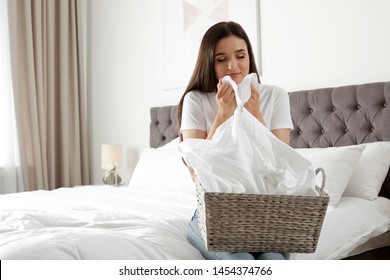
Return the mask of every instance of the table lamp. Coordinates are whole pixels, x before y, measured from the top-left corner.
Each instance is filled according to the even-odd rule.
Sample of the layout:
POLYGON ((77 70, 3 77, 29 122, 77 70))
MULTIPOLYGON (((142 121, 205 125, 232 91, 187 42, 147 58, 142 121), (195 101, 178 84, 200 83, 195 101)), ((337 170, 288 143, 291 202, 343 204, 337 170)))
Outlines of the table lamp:
POLYGON ((118 186, 121 182, 122 181, 121 177, 117 174, 117 169, 122 160, 121 150, 121 146, 119 145, 112 145, 105 144, 101 145, 101 157, 102 169, 104 169, 103 183, 109 185, 118 186))

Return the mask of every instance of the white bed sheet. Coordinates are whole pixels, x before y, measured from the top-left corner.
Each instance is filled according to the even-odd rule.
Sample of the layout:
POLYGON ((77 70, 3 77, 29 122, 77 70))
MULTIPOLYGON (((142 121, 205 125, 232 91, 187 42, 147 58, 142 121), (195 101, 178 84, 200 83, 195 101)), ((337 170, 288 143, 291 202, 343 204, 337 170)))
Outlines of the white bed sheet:
MULTIPOLYGON (((383 197, 379 197, 374 200, 369 200, 352 197, 342 197, 337 206, 333 208, 329 208, 325 216, 321 232, 315 253, 311 254, 291 254, 290 259, 299 260, 303 260, 310 259, 314 260, 331 259, 341 259, 346 257, 356 248, 367 241, 371 238, 378 236, 390 230, 390 200, 383 197)), ((390 239, 387 244, 390 245, 390 239)))

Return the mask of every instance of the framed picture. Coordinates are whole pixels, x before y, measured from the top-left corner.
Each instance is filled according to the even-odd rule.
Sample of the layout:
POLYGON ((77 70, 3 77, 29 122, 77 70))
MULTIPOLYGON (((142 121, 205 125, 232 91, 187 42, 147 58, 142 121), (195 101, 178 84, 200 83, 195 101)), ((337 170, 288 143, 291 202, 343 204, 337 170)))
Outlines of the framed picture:
POLYGON ((260 55, 260 18, 259 20, 260 9, 258 0, 171 0, 167 1, 162 1, 162 12, 163 30, 162 34, 163 50, 163 88, 166 90, 172 90, 185 88, 188 83, 194 69, 201 40, 206 31, 214 24, 221 21, 234 21, 240 24, 246 31, 250 39, 253 49, 258 70, 261 72, 260 55))

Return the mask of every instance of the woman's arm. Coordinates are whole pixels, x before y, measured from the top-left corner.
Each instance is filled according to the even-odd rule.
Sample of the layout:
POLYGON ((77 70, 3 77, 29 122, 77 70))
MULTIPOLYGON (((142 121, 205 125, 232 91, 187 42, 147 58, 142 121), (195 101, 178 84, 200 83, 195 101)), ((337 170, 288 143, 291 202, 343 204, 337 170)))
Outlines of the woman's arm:
MULTIPOLYGON (((207 135, 206 131, 198 130, 184 130, 181 132, 183 140, 191 138, 206 139, 207 135)), ((186 163, 183 158, 183 162, 189 170, 192 180, 195 181, 195 173, 192 167, 186 164, 186 163)))
MULTIPOLYGON (((251 86, 251 95, 249 99, 244 106, 248 111, 264 125, 265 125, 265 122, 261 113, 259 104, 260 102, 260 93, 252 83, 251 86)), ((271 131, 277 138, 288 145, 289 145, 290 141, 290 129, 276 129, 271 131)))
POLYGON ((271 131, 277 138, 288 145, 290 144, 290 129, 276 129, 271 131))
POLYGON ((206 131, 198 130, 193 130, 187 129, 189 130, 184 130, 181 132, 183 140, 190 138, 206 139, 207 135, 206 131))

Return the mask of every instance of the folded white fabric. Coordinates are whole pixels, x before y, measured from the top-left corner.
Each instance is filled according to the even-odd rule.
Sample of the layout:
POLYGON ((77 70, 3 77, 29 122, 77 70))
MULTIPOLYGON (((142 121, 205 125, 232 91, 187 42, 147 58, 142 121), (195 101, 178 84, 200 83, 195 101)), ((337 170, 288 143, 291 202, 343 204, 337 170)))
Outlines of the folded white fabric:
POLYGON ((250 113, 246 109, 244 105, 251 96, 250 83, 257 83, 256 74, 249 74, 238 86, 229 76, 223 77, 223 82, 230 83, 235 92, 237 107, 233 115, 218 128, 211 140, 195 139, 187 139, 180 143, 179 149, 187 163, 194 169, 196 175, 203 186, 206 192, 222 192, 241 193, 314 195, 315 177, 315 172, 311 163, 289 146, 278 139, 260 122, 250 113))

